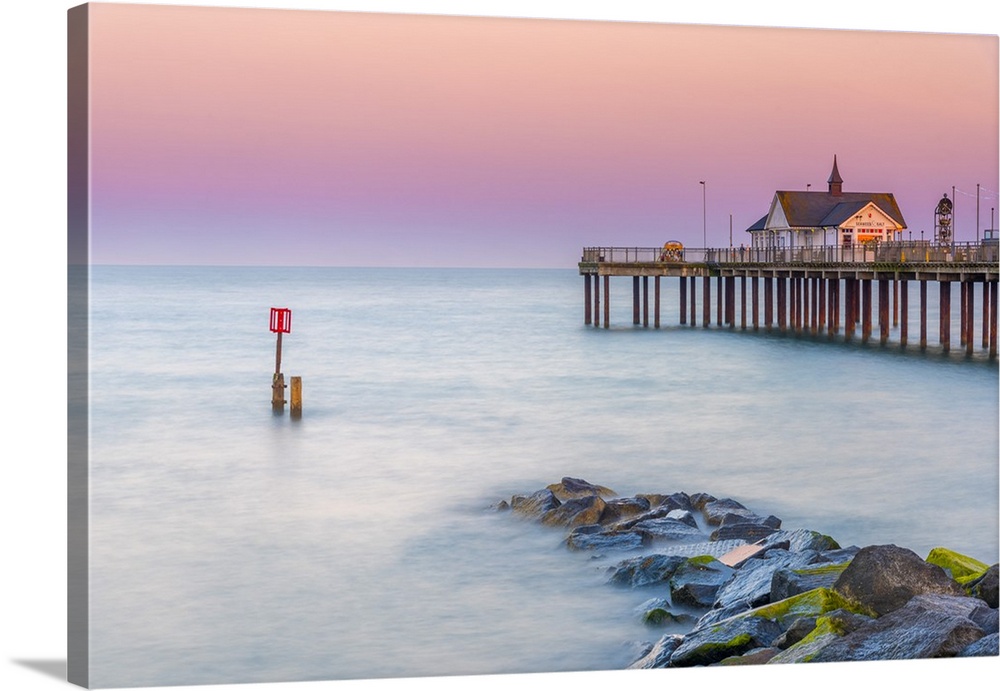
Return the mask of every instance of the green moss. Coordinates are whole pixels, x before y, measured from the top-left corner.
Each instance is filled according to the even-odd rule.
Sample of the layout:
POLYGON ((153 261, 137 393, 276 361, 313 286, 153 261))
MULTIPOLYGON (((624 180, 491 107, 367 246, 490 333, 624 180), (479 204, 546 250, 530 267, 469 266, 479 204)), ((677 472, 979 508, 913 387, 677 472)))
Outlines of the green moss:
POLYGON ((707 566, 718 560, 710 555, 699 555, 699 556, 688 558, 687 563, 693 566, 707 566))
POLYGON ((805 616, 817 616, 838 609, 842 609, 852 612, 869 616, 874 615, 868 609, 856 602, 847 598, 828 588, 817 588, 792 597, 751 610, 750 615, 766 618, 786 625, 795 619, 805 616))
POLYGON ((963 585, 979 577, 987 570, 989 566, 973 558, 942 547, 938 547, 931 550, 926 559, 928 563, 939 566, 949 573, 954 580, 963 585))
POLYGON ((815 575, 838 574, 842 573, 848 566, 849 562, 838 563, 822 564, 801 569, 794 569, 793 573, 800 575, 815 575))

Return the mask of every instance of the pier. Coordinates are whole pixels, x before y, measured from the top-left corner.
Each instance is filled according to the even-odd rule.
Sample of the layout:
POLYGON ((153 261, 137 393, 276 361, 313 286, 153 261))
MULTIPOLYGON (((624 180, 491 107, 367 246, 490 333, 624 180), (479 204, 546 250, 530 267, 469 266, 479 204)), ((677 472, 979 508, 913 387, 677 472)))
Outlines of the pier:
POLYGON ((991 358, 997 358, 997 314, 998 246, 996 242, 937 244, 916 241, 876 243, 868 245, 771 248, 677 249, 630 247, 584 247, 578 271, 584 277, 584 324, 609 329, 611 322, 611 279, 631 278, 632 325, 661 328, 662 306, 669 300, 677 300, 680 325, 706 328, 713 327, 737 330, 764 330, 867 343, 876 340, 883 346, 889 345, 891 329, 898 329, 898 344, 901 348, 938 346, 945 353, 960 347, 969 357, 982 350, 991 358), (936 298, 939 315, 936 338, 928 339, 928 301, 936 298), (915 323, 911 325, 910 282, 918 283, 915 323), (958 324, 952 324, 953 300, 957 301, 958 324), (669 283, 676 286, 676 295, 668 298, 669 283), (980 332, 974 329, 979 314, 980 332), (653 296, 650 310, 650 277, 653 296))

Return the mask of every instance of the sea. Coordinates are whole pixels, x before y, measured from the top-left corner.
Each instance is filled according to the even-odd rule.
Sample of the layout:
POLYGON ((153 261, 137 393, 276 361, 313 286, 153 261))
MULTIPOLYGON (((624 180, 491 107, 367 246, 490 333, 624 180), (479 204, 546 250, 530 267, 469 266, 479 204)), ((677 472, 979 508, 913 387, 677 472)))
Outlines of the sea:
POLYGON ((569 552, 562 532, 490 507, 571 476, 610 487, 619 494, 706 492, 782 518, 784 528, 817 529, 845 546, 895 543, 924 556, 934 547, 948 547, 990 564, 998 562, 998 366, 977 348, 971 359, 959 347, 956 293, 951 354, 936 347, 937 299, 930 300, 929 349, 917 349, 916 282, 911 282, 910 347, 899 348, 897 326, 888 345, 864 344, 734 327, 680 326, 676 282, 663 282, 661 329, 632 325, 631 281, 612 279, 610 329, 584 325, 584 281, 575 270, 93 266, 90 279, 89 628, 91 686, 117 687, 622 669, 663 632, 643 625, 635 609, 657 593, 609 586, 606 570, 624 556, 569 552), (302 379, 303 415, 275 414, 270 404, 277 338, 267 327, 272 306, 292 310, 291 331, 282 337, 282 373, 302 379))

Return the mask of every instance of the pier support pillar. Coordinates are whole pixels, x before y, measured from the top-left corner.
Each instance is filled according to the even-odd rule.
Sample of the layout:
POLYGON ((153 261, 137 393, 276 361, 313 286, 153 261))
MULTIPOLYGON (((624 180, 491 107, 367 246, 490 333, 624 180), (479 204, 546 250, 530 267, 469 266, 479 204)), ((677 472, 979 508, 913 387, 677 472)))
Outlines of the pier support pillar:
POLYGON ((679 291, 680 295, 679 300, 680 324, 684 326, 687 322, 687 278, 683 276, 679 280, 679 291))
POLYGON ((710 276, 706 275, 703 278, 703 316, 703 328, 708 328, 711 323, 711 280, 710 276))
POLYGON ((784 331, 787 323, 787 297, 786 278, 780 276, 776 278, 777 284, 776 288, 777 314, 777 322, 779 331, 784 331))
POLYGON ((604 328, 608 330, 610 319, 610 276, 605 274, 604 279, 604 328))
POLYGON ((764 277, 764 318, 765 328, 770 332, 773 322, 773 277, 764 277))
POLYGON ((853 339, 855 332, 857 322, 856 317, 856 303, 855 299, 857 291, 857 279, 851 278, 845 279, 845 339, 849 341, 853 339))
POLYGON ((908 282, 904 279, 899 280, 899 288, 901 305, 900 338, 900 344, 901 348, 905 348, 907 344, 908 330, 908 282))
POLYGON ((939 284, 939 312, 940 332, 939 337, 942 348, 945 353, 950 352, 951 320, 951 282, 943 280, 939 284))
POLYGON ((816 303, 818 311, 817 322, 814 332, 819 335, 825 330, 827 314, 826 311, 826 304, 827 280, 820 277, 817 281, 817 298, 816 303))
POLYGON ((969 314, 968 303, 969 300, 968 291, 969 284, 966 280, 959 283, 960 288, 959 292, 960 332, 960 346, 966 346, 968 329, 968 318, 969 314))
POLYGON ((594 275, 594 302, 593 311, 594 327, 600 327, 601 315, 601 277, 598 275, 594 275))
POLYGON ((887 279, 879 279, 879 314, 880 344, 884 346, 888 343, 890 328, 889 316, 890 281, 887 279))
POLYGON ((643 276, 642 281, 643 316, 643 327, 649 327, 649 295, 648 276, 643 276))
POLYGON ((921 280, 919 293, 920 311, 920 337, 919 346, 921 350, 925 350, 927 346, 927 280, 921 280))
MULTIPOLYGON (((660 276, 654 276, 654 328, 660 328, 660 303, 661 297, 660 276)), ((683 305, 683 298, 682 303, 683 305)))
POLYGON ((591 275, 586 273, 584 277, 585 309, 585 325, 589 325, 592 323, 591 288, 591 275))
POLYGON ((803 277, 800 281, 801 289, 799 295, 800 301, 802 305, 801 314, 800 331, 805 332, 809 330, 811 316, 811 280, 807 277, 803 277))
POLYGON ((862 279, 862 342, 866 343, 870 340, 872 329, 872 281, 869 279, 862 279))
POLYGON ((741 278, 741 329, 745 330, 747 323, 747 278, 744 274, 741 278))
POLYGON ((759 329, 759 277, 754 275, 751 279, 752 307, 752 322, 753 330, 756 331, 759 329))
POLYGON ((640 276, 633 276, 633 325, 638 325, 640 322, 639 311, 640 313, 640 298, 639 296, 640 276))
POLYGON ((717 326, 721 326, 724 320, 723 315, 723 278, 721 274, 717 277, 717 284, 716 288, 717 292, 716 299, 716 322, 717 326))
POLYGON ((838 278, 828 280, 828 337, 834 337, 839 329, 839 292, 840 280, 838 278))
POLYGON ((991 302, 991 285, 988 281, 984 280, 982 286, 983 303, 982 310, 982 348, 987 349, 989 345, 991 302))
POLYGON ((696 276, 690 276, 690 307, 691 325, 694 326, 696 325, 696 276))
MULTIPOLYGON (((990 301, 990 329, 989 352, 989 358, 997 358, 997 332, 998 324, 997 293, 998 283, 994 281, 989 283, 990 301)), ((987 286, 984 282, 984 291, 987 286)))
POLYGON ((893 309, 893 327, 898 326, 899 320, 899 280, 892 280, 892 287, 893 309))
POLYGON ((966 319, 966 328, 965 343, 967 356, 972 356, 974 353, 975 331, 974 326, 974 307, 975 283, 971 281, 966 282, 966 301, 965 305, 966 319))

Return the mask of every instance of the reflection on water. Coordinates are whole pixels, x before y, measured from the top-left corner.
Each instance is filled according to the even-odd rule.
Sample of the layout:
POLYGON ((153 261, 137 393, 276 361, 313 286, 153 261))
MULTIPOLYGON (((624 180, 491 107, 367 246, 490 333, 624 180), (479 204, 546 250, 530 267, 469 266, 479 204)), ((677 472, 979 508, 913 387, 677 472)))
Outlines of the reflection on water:
POLYGON ((121 686, 617 668, 632 658, 627 642, 659 637, 639 623, 632 609, 653 594, 608 587, 602 570, 613 562, 565 551, 561 533, 487 511, 490 503, 573 475, 610 486, 620 493, 706 491, 782 517, 786 526, 821 529, 846 545, 896 542, 922 554, 941 544, 991 563, 997 561, 997 365, 772 335, 684 328, 595 330, 583 327, 580 278, 571 271, 424 271, 420 270, 97 268, 92 287, 92 683, 121 686), (291 306, 296 326, 282 344, 285 375, 303 376, 304 411, 300 421, 269 412, 275 344, 265 321, 271 305, 291 306))

